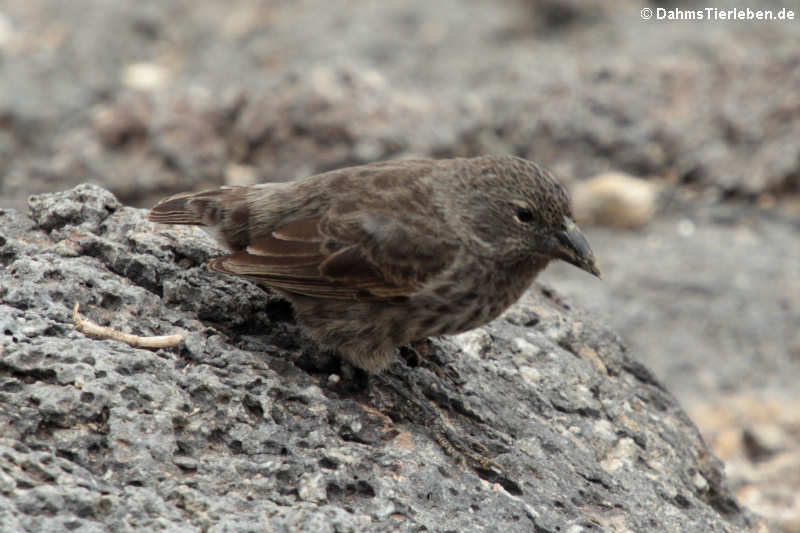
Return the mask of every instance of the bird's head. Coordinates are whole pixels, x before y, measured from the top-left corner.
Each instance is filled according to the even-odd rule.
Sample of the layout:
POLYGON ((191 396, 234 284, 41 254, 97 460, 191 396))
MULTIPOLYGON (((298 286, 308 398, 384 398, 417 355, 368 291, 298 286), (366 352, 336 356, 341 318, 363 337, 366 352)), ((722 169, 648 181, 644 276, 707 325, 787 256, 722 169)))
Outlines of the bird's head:
POLYGON ((473 244, 488 251, 493 256, 509 262, 560 259, 599 277, 600 273, 592 251, 586 239, 572 218, 569 196, 564 187, 545 170, 530 161, 514 157, 488 157, 478 158, 486 163, 471 176, 471 188, 467 223, 475 239, 473 244))

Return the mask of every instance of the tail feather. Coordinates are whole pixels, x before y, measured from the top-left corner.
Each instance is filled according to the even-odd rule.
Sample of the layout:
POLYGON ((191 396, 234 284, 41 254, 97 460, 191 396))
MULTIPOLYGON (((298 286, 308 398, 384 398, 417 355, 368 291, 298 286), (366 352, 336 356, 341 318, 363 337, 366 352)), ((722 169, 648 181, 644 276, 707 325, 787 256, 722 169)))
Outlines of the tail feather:
POLYGON ((159 223, 170 224, 179 224, 204 225, 202 218, 198 212, 190 207, 190 201, 193 195, 192 193, 183 193, 165 199, 160 201, 157 205, 153 207, 148 215, 148 220, 159 223))
POLYGON ((237 200, 241 199, 240 188, 222 187, 222 188, 194 193, 181 193, 162 200, 151 209, 147 219, 153 222, 172 224, 188 224, 206 226, 213 226, 222 222, 225 211, 238 207, 237 200))
POLYGON ((232 249, 238 249, 246 245, 247 225, 249 210, 245 197, 245 189, 238 187, 222 187, 222 188, 194 193, 182 193, 166 198, 153 207, 148 215, 148 221, 159 223, 202 226, 223 245, 232 249))

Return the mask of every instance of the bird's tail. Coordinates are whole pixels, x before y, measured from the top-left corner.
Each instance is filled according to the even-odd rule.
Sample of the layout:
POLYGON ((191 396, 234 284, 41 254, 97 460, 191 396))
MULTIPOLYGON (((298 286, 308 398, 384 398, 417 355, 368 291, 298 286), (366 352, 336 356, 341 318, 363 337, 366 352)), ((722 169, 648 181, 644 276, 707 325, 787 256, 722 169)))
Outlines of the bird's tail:
POLYGON ((249 215, 249 208, 246 198, 246 187, 223 187, 222 188, 194 193, 181 193, 162 200, 152 208, 148 216, 148 220, 158 223, 202 226, 222 244, 231 249, 239 249, 246 234, 249 215))
POLYGON ((183 224, 188 225, 211 226, 218 224, 222 220, 221 211, 227 203, 226 199, 236 189, 224 188, 210 190, 194 193, 181 193, 164 199, 151 209, 147 219, 153 222, 168 224, 183 224))

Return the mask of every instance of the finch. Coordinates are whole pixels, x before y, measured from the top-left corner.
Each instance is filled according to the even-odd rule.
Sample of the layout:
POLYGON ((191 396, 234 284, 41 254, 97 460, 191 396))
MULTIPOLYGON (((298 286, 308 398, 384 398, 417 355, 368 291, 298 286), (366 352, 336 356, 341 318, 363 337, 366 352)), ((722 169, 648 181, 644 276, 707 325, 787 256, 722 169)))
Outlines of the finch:
POLYGON ((270 183, 179 194, 165 199, 152 208, 148 219, 156 223, 200 225, 231 252, 208 263, 211 271, 242 276, 278 292, 291 302, 300 325, 323 348, 333 350, 356 366, 374 374, 392 362, 396 348, 425 337, 460 333, 490 322, 521 297, 537 275, 551 260, 560 259, 600 277, 592 250, 572 218, 569 196, 563 186, 546 170, 532 162, 514 156, 482 156, 477 158, 397 160, 339 169, 292 182, 270 183))

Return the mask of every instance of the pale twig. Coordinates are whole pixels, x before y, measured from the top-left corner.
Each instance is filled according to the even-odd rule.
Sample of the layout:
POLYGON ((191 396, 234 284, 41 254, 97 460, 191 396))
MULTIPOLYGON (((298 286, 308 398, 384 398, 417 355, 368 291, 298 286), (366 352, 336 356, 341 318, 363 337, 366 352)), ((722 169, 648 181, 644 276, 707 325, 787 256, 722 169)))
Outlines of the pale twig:
POLYGON ((182 334, 177 334, 162 336, 152 336, 144 337, 118 331, 110 327, 101 326, 87 319, 82 318, 79 313, 79 303, 76 302, 73 312, 73 318, 75 325, 75 329, 85 334, 96 338, 117 340, 134 347, 153 348, 166 348, 176 346, 182 342, 183 338, 182 334))

